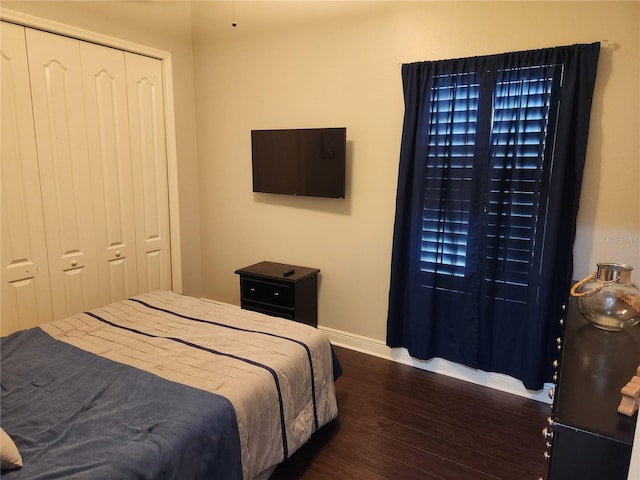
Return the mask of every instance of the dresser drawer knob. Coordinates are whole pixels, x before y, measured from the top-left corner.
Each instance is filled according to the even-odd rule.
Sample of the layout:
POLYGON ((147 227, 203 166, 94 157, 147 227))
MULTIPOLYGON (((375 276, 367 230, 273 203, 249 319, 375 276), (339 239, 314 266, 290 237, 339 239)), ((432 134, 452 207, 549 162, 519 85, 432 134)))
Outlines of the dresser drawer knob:
POLYGON ((554 395, 554 390, 553 388, 549 388, 548 393, 549 398, 552 399, 553 399, 554 395))
POLYGON ((278 297, 279 296, 279 292, 277 291, 275 291, 274 294, 275 297, 278 297))
POLYGON ((544 455, 545 460, 549 460, 551 456, 551 454, 547 451, 545 451, 543 455, 544 455))
POLYGON ((543 438, 546 440, 548 440, 552 439, 553 435, 553 431, 545 427, 542 431, 543 438))

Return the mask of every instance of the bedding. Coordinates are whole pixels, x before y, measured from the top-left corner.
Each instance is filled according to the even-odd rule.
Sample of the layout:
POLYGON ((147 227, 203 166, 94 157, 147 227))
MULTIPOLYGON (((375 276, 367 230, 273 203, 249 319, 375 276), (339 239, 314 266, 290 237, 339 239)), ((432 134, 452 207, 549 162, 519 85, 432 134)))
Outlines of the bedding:
POLYGON ((190 478, 253 479, 270 471, 307 441, 316 430, 337 416, 333 374, 340 369, 327 338, 313 327, 224 304, 162 291, 149 293, 2 338, 2 427, 12 437, 22 456, 24 467, 2 472, 7 479, 20 478, 190 478))
POLYGON ((9 469, 17 468, 23 465, 21 456, 15 444, 11 438, 4 430, 0 428, 0 468, 4 470, 9 469))

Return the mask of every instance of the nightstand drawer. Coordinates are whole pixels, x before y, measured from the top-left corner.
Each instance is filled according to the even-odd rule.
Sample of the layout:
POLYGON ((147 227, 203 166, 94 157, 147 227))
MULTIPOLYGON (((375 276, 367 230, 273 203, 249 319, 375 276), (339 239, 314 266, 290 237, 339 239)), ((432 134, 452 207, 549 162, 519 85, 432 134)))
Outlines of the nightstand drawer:
POLYGON ((242 299, 255 302, 266 303, 270 305, 279 306, 286 308, 294 308, 294 292, 291 285, 253 279, 247 278, 242 278, 241 285, 241 295, 242 299))
POLYGON ((295 320, 295 309, 276 306, 272 304, 267 304, 260 302, 253 302, 249 300, 243 300, 242 304, 242 308, 248 310, 254 311, 277 317, 284 318, 290 320, 295 320))

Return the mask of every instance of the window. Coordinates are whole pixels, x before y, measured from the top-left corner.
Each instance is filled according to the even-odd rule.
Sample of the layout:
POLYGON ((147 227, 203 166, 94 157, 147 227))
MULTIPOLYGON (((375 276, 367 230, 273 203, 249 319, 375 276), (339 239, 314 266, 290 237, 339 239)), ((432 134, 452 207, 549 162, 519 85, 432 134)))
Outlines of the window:
POLYGON ((462 279, 481 271, 484 281, 499 284, 502 288, 490 290, 503 298, 513 301, 525 302, 533 255, 539 254, 536 249, 539 216, 544 216, 546 204, 543 194, 553 151, 546 139, 549 129, 554 127, 558 98, 555 94, 561 77, 561 67, 534 66, 478 73, 468 72, 436 76, 430 90, 430 106, 426 114, 427 135, 424 201, 420 255, 420 269, 424 272, 461 278, 458 282, 441 280, 438 285, 460 290, 462 279), (470 221, 481 226, 475 238, 469 236, 470 221), (483 201, 474 208, 472 201, 474 194, 483 201), (470 248, 480 249, 479 255, 468 255, 470 248), (485 263, 493 265, 490 269, 484 268, 485 263))
POLYGON ((421 251, 420 260, 422 271, 464 277, 466 262, 466 254, 471 197, 478 111, 479 84, 475 74, 438 75, 431 90, 430 109, 427 123, 429 131, 426 152, 426 170, 421 251))
POLYGON ((558 322, 568 296, 572 273, 572 252, 600 43, 476 57, 406 64, 401 67, 405 108, 400 157, 392 256, 386 345, 406 348, 411 356, 421 359, 438 357, 491 372, 503 373, 521 379, 527 388, 539 389, 552 375, 551 361, 556 357, 555 339, 560 333, 558 322))

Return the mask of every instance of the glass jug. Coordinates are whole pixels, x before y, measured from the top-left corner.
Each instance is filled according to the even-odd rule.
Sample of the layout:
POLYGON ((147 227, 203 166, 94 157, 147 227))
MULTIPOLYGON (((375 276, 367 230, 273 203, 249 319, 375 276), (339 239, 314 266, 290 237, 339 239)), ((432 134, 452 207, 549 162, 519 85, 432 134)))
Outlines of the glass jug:
POLYGON ((631 280, 631 272, 633 268, 627 265, 615 263, 598 263, 596 272, 577 282, 571 289, 571 295, 577 297, 579 309, 582 315, 595 326, 601 329, 609 331, 618 331, 635 326, 640 322, 640 289, 631 280))

